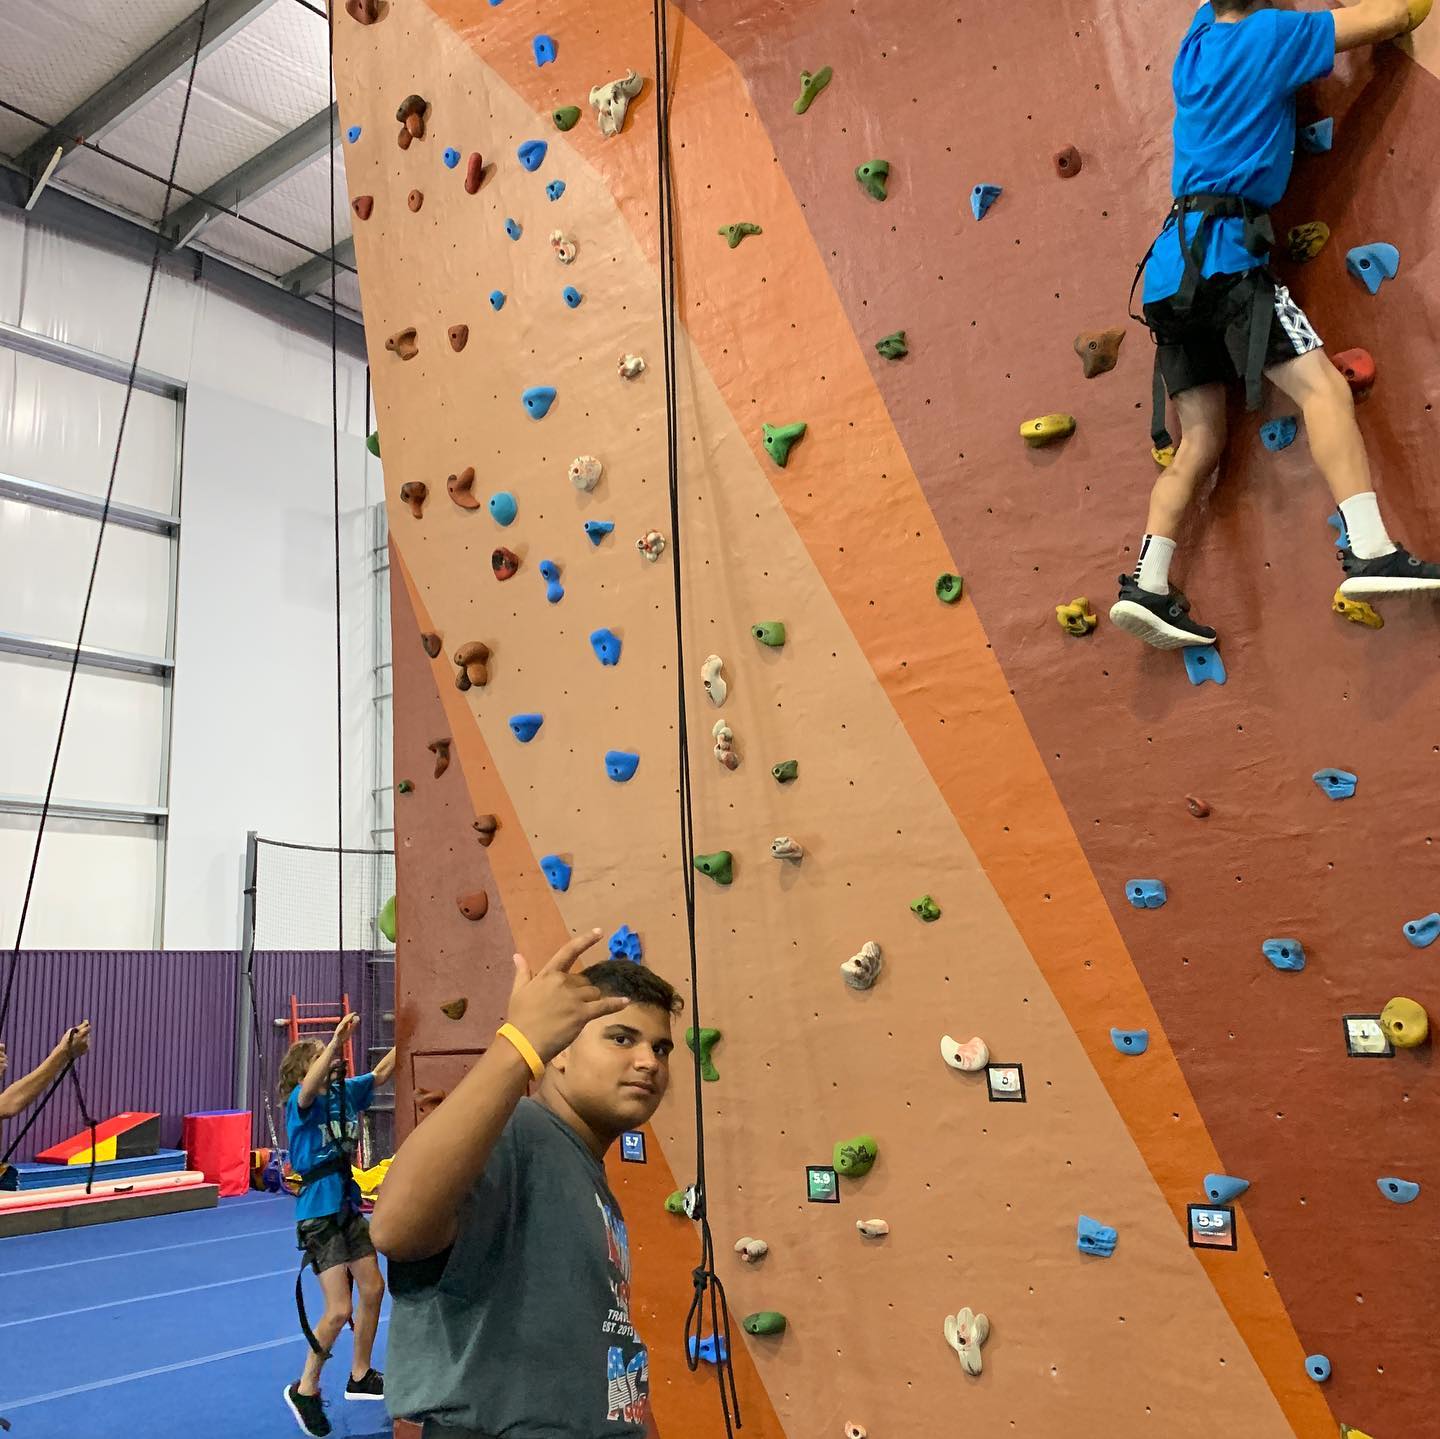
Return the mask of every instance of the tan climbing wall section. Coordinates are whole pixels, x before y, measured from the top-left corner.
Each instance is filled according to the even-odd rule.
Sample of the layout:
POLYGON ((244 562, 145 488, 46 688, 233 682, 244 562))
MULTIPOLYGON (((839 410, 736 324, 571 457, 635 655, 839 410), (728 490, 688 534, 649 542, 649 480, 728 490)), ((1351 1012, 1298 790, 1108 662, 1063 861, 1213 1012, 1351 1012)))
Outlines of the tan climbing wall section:
MULTIPOLYGON (((1185 1245, 1183 1207, 1221 1162, 1096 880, 1022 710, 971 600, 944 609, 931 591, 940 570, 973 568, 962 533, 940 530, 935 486, 956 482, 954 460, 927 464, 923 491, 871 371, 870 342, 911 317, 865 314, 810 227, 773 146, 789 107, 760 115, 747 86, 773 80, 757 13, 713 6, 739 61, 672 12, 684 341, 681 370, 687 669, 699 848, 734 851, 736 884, 699 882, 703 1020, 725 1030, 706 1095, 712 1214, 734 1315, 781 1308, 792 1322, 782 1339, 745 1338, 739 1377, 749 1433, 836 1434, 852 1419, 880 1438, 947 1417, 976 1432, 1166 1434, 1330 1434, 1334 1427, 1241 1205, 1238 1252, 1198 1256, 1185 1245), (880 1139, 881 1162, 834 1206, 806 1205, 804 1167, 861 1131, 880 1139), (941 1033, 984 1035, 997 1059, 1025 1064, 1027 1104, 988 1104, 984 1079, 943 1067, 941 1033), (964 1305, 989 1313, 994 1328, 979 1378, 966 1377, 941 1336, 941 1319, 964 1305), (886 972, 867 995, 845 989, 837 965, 870 938, 884 946, 886 972), (1121 1229, 1113 1259, 1078 1257, 1073 1224, 1082 1211, 1121 1229), (783 472, 760 449, 761 421, 811 425, 783 472), (719 712, 702 696, 700 661, 723 655, 732 696, 719 712), (723 712, 743 759, 731 774, 709 755, 708 730, 723 712), (1109 1045, 1110 1024, 1150 1027, 1150 1053, 1124 1060, 1109 1045), (771 1256, 746 1269, 727 1250, 742 1233, 768 1239, 771 1256), (788 623, 785 649, 759 647, 747 628, 765 618, 788 623), (807 847, 802 865, 782 868, 768 848, 783 833, 807 847), (714 231, 740 219, 765 227, 732 252, 714 231), (892 1224, 888 1240, 862 1240, 853 1222, 874 1215, 892 1224), (945 912, 927 927, 907 907, 926 891, 945 912), (768 768, 793 756, 801 777, 782 790, 768 768)), ((400 829, 402 929, 434 907, 437 952, 402 935, 403 1034, 416 1049, 483 1046, 503 1005, 506 929, 533 955, 579 927, 633 925, 656 969, 680 983, 686 954, 676 861, 673 623, 668 553, 653 567, 633 547, 652 525, 668 533, 656 293, 652 90, 646 86, 621 137, 603 141, 584 99, 591 84, 650 66, 650 14, 635 6, 395 4, 377 26, 337 29, 342 123, 363 128, 346 155, 352 195, 373 197, 372 217, 356 227, 395 544, 416 616, 396 612, 397 685, 428 683, 414 625, 491 647, 490 684, 462 695, 443 661, 432 666, 472 810, 498 814, 486 919, 468 926, 433 868, 464 827, 417 804, 400 829), (445 479, 473 465, 477 497, 512 490, 520 515, 508 530, 450 501, 445 479), (394 107, 413 90, 431 103, 426 138, 399 150, 394 107), (582 453, 602 459, 606 476, 588 496, 570 485, 565 468, 582 453), (575 866, 569 893, 551 894, 536 861, 555 852, 575 866), (636 778, 614 786, 601 765, 609 747, 640 753, 636 778), (620 665, 602 669, 586 637, 604 625, 624 641, 620 665), (560 396, 544 421, 527 418, 519 394, 553 384, 560 396), (463 157, 478 149, 493 168, 477 195, 465 193, 463 157), (488 555, 503 542, 522 558, 515 578, 496 583, 488 555), (528 47, 541 27, 557 38, 559 60, 537 71, 528 47), (522 747, 505 722, 526 710, 546 715, 538 736, 522 747), (550 147, 535 174, 520 168, 515 147, 535 137, 550 147), (558 226, 577 243, 575 264, 558 266, 547 239, 558 226), (615 369, 623 352, 645 354, 652 370, 629 383, 615 369), (473 1010, 452 1024, 437 1006, 468 986, 473 1010), (548 605, 540 560, 556 562, 566 596, 548 605), (547 117, 557 102, 585 111, 566 136, 547 117), (413 325, 418 355, 402 361, 385 341, 413 325), (418 480, 430 493, 418 520, 399 499, 418 480), (587 518, 616 524, 597 548, 581 530, 587 518), (445 331, 463 322, 470 338, 457 354, 445 331)), ((637 1320, 650 1343, 658 1427, 691 1436, 723 1433, 710 1376, 685 1373, 678 1337, 696 1239, 656 1201, 692 1171, 688 1067, 679 1065, 645 1171, 617 1170, 637 1248, 637 1320)), ((1011 414, 965 377, 929 394, 940 426, 1011 414)), ((829 137, 878 92, 841 74, 813 110, 829 137)), ((815 28, 803 58, 784 59, 785 88, 850 21, 819 4, 788 12, 815 28)), ((423 750, 435 721, 396 704, 397 776, 423 750)), ((828 177, 854 234, 849 169, 885 144, 868 132, 828 177)), ((1012 547, 1043 518, 1034 498, 1011 501, 1012 547)), ((1025 459, 995 456, 997 486, 1028 482, 1025 459)), ((897 288, 930 250, 917 232, 891 283, 897 288)), ((1067 641, 1025 613, 1028 644, 1067 641)))

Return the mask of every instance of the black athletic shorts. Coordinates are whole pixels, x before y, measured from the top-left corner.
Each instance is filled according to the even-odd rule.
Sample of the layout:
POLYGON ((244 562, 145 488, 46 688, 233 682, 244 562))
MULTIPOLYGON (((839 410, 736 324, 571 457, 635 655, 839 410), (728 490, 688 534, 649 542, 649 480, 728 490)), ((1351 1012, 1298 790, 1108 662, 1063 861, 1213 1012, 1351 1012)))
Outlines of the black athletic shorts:
POLYGON ((1157 342, 1160 369, 1169 395, 1212 382, 1234 383, 1244 381, 1256 291, 1263 287, 1273 298, 1265 363, 1267 369, 1322 347, 1323 342, 1286 287, 1277 283, 1267 266, 1236 274, 1221 274, 1203 278, 1190 306, 1182 309, 1173 298, 1146 303, 1142 309, 1157 342))
POLYGON ((340 1265, 347 1265, 376 1252, 370 1239, 368 1223, 360 1213, 347 1209, 342 1215, 303 1220, 297 1224, 297 1245, 303 1249, 316 1275, 340 1265))

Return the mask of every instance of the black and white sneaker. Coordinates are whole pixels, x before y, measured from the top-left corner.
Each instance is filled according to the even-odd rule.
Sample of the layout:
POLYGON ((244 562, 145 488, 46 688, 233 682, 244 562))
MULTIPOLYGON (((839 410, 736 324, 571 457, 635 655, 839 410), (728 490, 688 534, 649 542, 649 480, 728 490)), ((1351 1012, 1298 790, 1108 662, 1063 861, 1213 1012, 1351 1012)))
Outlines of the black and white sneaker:
POLYGON ((383 1375, 372 1367, 366 1371, 365 1375, 358 1379, 350 1377, 345 1390, 345 1399, 352 1400, 384 1401, 384 1384, 383 1375))
POLYGON ((300 1393, 296 1383, 287 1386, 284 1392, 285 1401, 302 1433, 319 1438, 331 1434, 331 1426, 324 1412, 324 1404, 319 1394, 305 1395, 300 1393))
POLYGON ((1178 590, 1162 596, 1141 588, 1133 575, 1122 575, 1119 580, 1119 598, 1110 611, 1110 619, 1117 627, 1137 636, 1154 647, 1167 650, 1196 646, 1208 646, 1216 643, 1216 631, 1192 620, 1189 615, 1189 602, 1178 590))
POLYGON ((1392 553, 1372 559, 1360 559, 1348 548, 1341 548, 1337 554, 1346 575, 1340 586, 1340 592, 1347 597, 1356 598, 1378 595, 1440 591, 1440 565, 1419 560, 1398 546, 1392 553))

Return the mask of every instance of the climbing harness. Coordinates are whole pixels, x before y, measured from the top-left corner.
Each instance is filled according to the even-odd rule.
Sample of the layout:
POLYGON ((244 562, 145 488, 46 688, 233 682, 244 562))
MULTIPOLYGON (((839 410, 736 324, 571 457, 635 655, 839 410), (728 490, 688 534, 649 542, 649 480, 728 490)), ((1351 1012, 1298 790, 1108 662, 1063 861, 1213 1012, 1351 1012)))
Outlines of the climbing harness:
MULTIPOLYGON (((1153 376, 1152 440, 1157 449, 1169 448, 1173 442, 1166 426, 1166 388, 1160 365, 1158 337, 1146 316, 1134 312, 1135 293, 1160 237, 1174 225, 1185 265, 1180 286, 1173 299, 1181 310, 1192 304, 1201 282, 1210 222, 1217 219, 1240 218, 1244 223, 1243 244, 1250 254, 1267 259, 1276 239, 1268 211, 1241 196, 1201 192, 1175 198, 1164 225, 1138 265, 1128 300, 1130 318, 1147 326, 1157 346, 1153 376), (1200 215, 1193 238, 1186 240, 1186 223, 1188 215, 1200 215)), ((1248 410, 1259 410, 1262 398, 1262 383, 1274 304, 1272 289, 1259 285, 1251 300, 1251 320, 1244 378, 1248 410)))

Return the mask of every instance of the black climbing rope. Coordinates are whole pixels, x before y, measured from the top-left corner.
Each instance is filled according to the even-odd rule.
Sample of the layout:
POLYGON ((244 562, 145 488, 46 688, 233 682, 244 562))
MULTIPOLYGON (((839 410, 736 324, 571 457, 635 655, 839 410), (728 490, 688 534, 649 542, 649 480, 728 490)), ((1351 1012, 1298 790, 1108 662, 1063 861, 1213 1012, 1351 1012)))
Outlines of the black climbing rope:
MULTIPOLYGON (((64 700, 13 945, 10 952, 3 994, 0 998, 0 1035, 5 1032, 44 835, 54 794, 55 783, 118 472, 118 467, 164 240, 163 229, 177 188, 175 178, 211 1, 203 0, 166 186, 122 407, 78 632, 71 658, 64 700)), ((68 1076, 72 1081, 79 1109, 92 1138, 86 1193, 91 1193, 97 1159, 95 1127, 75 1065, 76 1056, 70 1051, 64 1069, 37 1104, 25 1127, 0 1159, 1 1169, 68 1076)))
MULTIPOLYGON (((695 903, 694 835, 686 700, 680 519, 678 383, 676 355, 676 250, 669 115, 671 103, 667 0, 656 0, 654 9, 660 286, 666 416, 666 441, 676 633, 677 717, 681 853, 689 952, 692 1023, 697 1037, 701 1030, 695 903)), ((742 1424, 731 1356, 730 1316, 723 1285, 716 1272, 714 1242, 706 1206, 706 1160, 702 1068, 698 1041, 694 1049, 696 1175, 693 1217, 700 1227, 701 1255, 692 1273, 694 1292, 685 1330, 686 1363, 693 1372, 698 1366, 708 1298, 709 1330, 716 1347, 717 1378, 727 1437, 742 1424)))

